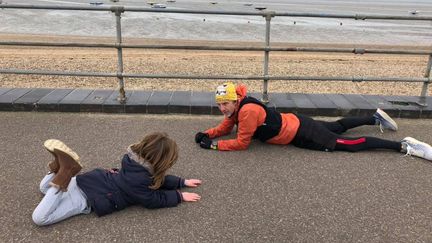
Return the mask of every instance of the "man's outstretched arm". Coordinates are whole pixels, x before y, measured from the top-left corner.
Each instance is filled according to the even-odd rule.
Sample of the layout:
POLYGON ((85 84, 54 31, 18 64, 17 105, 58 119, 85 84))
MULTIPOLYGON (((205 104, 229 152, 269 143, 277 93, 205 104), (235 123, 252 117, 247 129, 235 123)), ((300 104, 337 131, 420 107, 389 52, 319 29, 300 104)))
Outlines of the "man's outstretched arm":
POLYGON ((262 125, 265 119, 265 112, 263 108, 259 106, 255 105, 248 105, 240 111, 239 118, 237 136, 235 139, 224 140, 220 140, 216 142, 207 137, 200 142, 200 146, 203 148, 221 150, 225 151, 238 150, 243 150, 247 149, 252 139, 254 133, 259 125, 262 125))
POLYGON ((205 138, 214 138, 222 136, 229 134, 232 130, 234 126, 235 123, 233 119, 225 118, 224 119, 217 127, 208 129, 204 132, 198 132, 195 136, 195 142, 197 143, 201 143, 201 141, 205 138))

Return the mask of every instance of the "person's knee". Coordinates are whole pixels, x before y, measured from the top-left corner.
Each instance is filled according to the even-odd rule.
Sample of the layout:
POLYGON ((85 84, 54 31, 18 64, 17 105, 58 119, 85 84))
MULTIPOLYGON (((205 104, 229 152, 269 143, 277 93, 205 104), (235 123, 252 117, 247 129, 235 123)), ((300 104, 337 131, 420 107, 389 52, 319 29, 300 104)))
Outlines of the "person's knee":
POLYGON ((48 189, 48 187, 44 186, 46 185, 41 183, 39 187, 39 188, 41 192, 41 193, 46 194, 46 193, 48 189))
POLYGON ((32 219, 35 224, 39 226, 44 226, 49 225, 49 223, 44 215, 42 215, 36 210, 35 210, 32 215, 32 219))
POLYGON ((347 128, 343 122, 344 121, 339 120, 337 121, 338 125, 336 131, 334 131, 335 133, 340 134, 341 134, 347 131, 347 128))

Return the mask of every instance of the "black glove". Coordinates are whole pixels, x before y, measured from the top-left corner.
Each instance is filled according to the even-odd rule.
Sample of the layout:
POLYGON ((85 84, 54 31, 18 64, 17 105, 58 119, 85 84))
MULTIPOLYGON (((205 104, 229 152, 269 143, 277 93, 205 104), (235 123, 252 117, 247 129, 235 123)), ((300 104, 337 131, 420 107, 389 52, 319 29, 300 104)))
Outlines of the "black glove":
POLYGON ((199 132, 195 135, 195 141, 196 143, 200 143, 204 137, 209 138, 209 135, 207 133, 199 132))
POLYGON ((204 136, 201 141, 200 143, 200 147, 202 148, 209 149, 213 149, 217 150, 217 143, 213 143, 213 141, 206 136, 204 136))

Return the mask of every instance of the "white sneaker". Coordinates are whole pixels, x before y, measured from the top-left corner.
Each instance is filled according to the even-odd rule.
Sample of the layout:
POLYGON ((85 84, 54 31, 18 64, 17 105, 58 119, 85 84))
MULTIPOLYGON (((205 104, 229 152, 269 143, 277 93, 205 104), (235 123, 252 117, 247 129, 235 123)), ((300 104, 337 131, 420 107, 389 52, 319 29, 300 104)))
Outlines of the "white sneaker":
POLYGON ((398 126, 396 122, 385 112, 382 110, 378 108, 373 116, 376 120, 378 124, 379 122, 381 132, 383 132, 383 129, 388 129, 393 131, 397 131, 398 130, 398 126))
POLYGON ((406 155, 410 155, 415 156, 426 159, 427 160, 431 160, 432 162, 432 146, 426 143, 417 140, 411 137, 406 137, 401 141, 402 145, 402 150, 400 151, 406 153, 406 155))

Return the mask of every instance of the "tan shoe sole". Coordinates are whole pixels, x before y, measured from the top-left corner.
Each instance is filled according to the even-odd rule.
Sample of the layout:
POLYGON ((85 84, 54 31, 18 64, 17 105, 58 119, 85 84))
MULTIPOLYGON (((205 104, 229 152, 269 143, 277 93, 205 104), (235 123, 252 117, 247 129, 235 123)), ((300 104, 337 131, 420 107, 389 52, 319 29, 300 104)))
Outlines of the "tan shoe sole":
POLYGON ((71 149, 61 141, 56 139, 49 139, 44 142, 44 147, 49 151, 53 153, 54 153, 54 149, 60 150, 61 151, 67 154, 71 157, 81 165, 79 159, 80 161, 78 154, 71 149))

